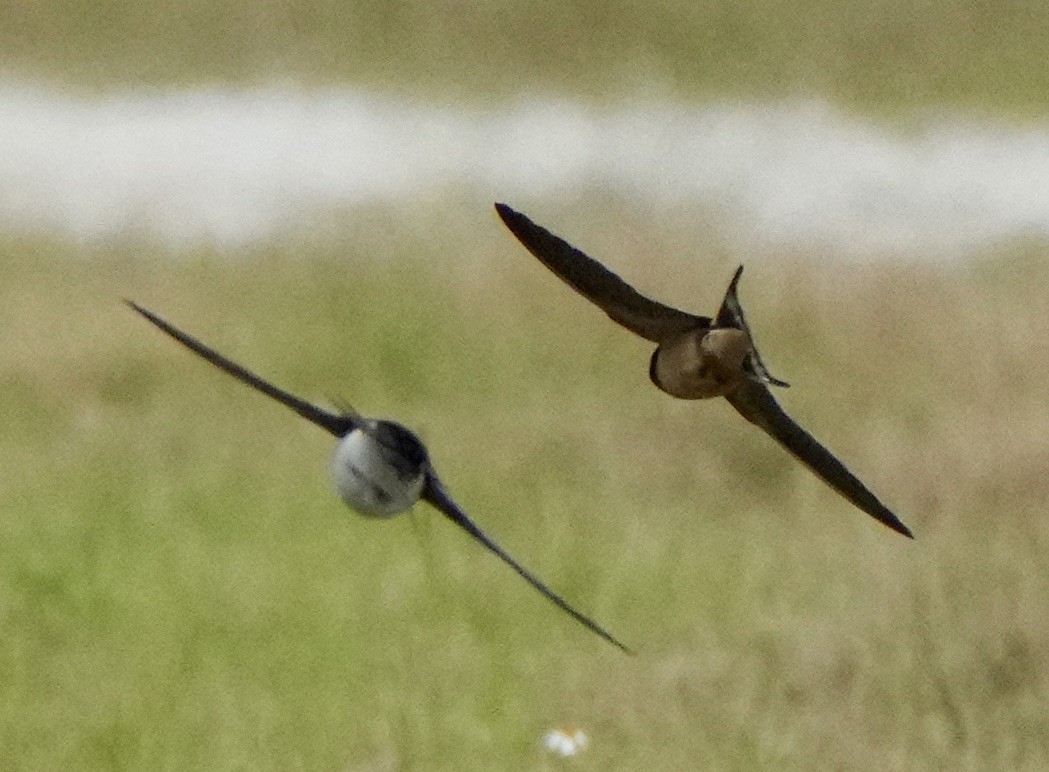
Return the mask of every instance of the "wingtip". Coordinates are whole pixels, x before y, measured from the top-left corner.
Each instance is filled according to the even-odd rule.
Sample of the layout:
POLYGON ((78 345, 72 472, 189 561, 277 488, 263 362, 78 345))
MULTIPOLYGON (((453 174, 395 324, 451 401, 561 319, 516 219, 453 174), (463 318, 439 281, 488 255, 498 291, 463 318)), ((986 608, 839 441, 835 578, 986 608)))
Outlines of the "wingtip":
POLYGON ((915 538, 913 534, 909 528, 897 518, 895 518, 891 521, 883 521, 886 526, 897 533, 910 539, 914 540, 915 538))
POLYGON ((157 319, 156 315, 133 300, 129 298, 123 298, 122 300, 124 304, 134 312, 144 318, 155 323, 157 319))
POLYGON ((607 642, 627 654, 632 656, 636 653, 621 642, 605 629, 589 617, 578 611, 537 577, 530 573, 481 530, 454 501, 432 466, 426 469, 424 487, 421 497, 443 515, 509 566, 543 596, 566 612, 575 620, 607 642))
POLYGON ((509 224, 509 221, 518 214, 515 210, 506 204, 501 202, 494 202, 494 208, 499 216, 505 224, 509 224))
POLYGON ((123 301, 128 307, 139 315, 150 321, 163 327, 163 324, 157 315, 150 311, 133 300, 127 298, 123 298, 123 301))

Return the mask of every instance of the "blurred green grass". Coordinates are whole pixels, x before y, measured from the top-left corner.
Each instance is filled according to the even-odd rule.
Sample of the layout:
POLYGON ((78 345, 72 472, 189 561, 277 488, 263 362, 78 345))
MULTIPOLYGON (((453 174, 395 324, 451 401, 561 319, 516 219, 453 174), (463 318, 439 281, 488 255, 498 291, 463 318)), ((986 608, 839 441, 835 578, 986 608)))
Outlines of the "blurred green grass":
MULTIPOLYGON (((573 766, 597 769, 1044 768, 1049 761, 1049 641, 1047 539, 1049 275, 1038 245, 1016 245, 960 266, 889 262, 860 267, 782 254, 748 264, 741 292, 769 367, 795 385, 781 396, 786 408, 848 462, 916 530, 917 542, 900 539, 846 505, 722 403, 671 401, 646 381, 647 345, 619 329, 535 264, 488 213, 460 230, 382 231, 374 213, 339 237, 262 247, 248 254, 161 254, 136 242, 88 248, 10 235, 0 242, 0 376, 3 380, 0 499, 0 766, 11 769, 554 769, 538 748, 542 733, 563 724, 583 726, 592 746, 573 766), (479 523, 525 564, 641 653, 626 658, 553 609, 507 569, 427 508, 385 524, 366 521, 345 510, 328 487, 329 437, 189 355, 128 311, 119 300, 130 296, 254 370, 309 398, 343 397, 363 412, 396 418, 422 432, 447 483, 479 523)), ((664 248, 679 236, 641 230, 625 219, 537 212, 649 293, 700 312, 714 310, 738 255, 664 248)))
POLYGON ((1049 6, 1030 1, 913 3, 894 0, 835 2, 808 0, 773 4, 751 0, 688 2, 540 0, 477 3, 370 0, 348 2, 321 0, 305 3, 181 0, 146 4, 120 0, 91 3, 0 3, 0 65, 7 76, 58 81, 88 90, 223 84, 264 85, 289 81, 319 87, 342 85, 402 92, 427 101, 474 100, 518 96, 522 91, 598 100, 643 95, 681 99, 769 99, 821 97, 864 112, 903 113, 944 107, 1028 116, 1044 114, 1049 92, 1049 59, 1045 55, 1049 6))

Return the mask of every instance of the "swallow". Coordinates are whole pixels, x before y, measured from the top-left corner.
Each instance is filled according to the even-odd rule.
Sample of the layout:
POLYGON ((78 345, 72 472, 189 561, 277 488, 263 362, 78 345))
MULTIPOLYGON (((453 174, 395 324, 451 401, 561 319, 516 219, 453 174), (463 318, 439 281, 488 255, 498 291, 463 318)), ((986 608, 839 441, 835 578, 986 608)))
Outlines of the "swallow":
POLYGON ((508 229, 538 260, 573 289, 603 310, 613 321, 657 345, 649 361, 649 378, 657 388, 678 399, 724 397, 744 418, 767 433, 832 488, 864 512, 898 533, 913 539, 911 532, 842 462, 785 413, 772 394, 768 386, 787 387, 787 383, 771 375, 759 355, 738 298, 737 286, 744 267, 736 269, 717 314, 713 319, 672 308, 641 295, 608 268, 505 204, 495 203, 496 211, 508 229))
POLYGON ((226 373, 276 400, 338 438, 331 465, 336 492, 351 509, 366 517, 386 519, 407 511, 420 499, 427 502, 507 564, 541 594, 591 631, 629 655, 633 652, 594 621, 578 611, 515 560, 480 529, 454 500, 438 476, 425 447, 417 435, 404 426, 391 420, 367 418, 347 407, 336 414, 293 395, 269 383, 132 301, 125 300, 132 309, 172 338, 226 373))

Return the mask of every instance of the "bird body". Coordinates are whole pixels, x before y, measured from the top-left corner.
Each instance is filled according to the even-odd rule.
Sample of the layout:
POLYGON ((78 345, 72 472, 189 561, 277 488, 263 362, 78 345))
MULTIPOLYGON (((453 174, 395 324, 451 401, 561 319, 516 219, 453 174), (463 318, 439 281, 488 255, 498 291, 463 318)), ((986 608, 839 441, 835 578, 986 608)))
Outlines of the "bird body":
POLYGON ((424 471, 429 457, 420 440, 408 429, 392 421, 371 419, 363 419, 360 425, 338 440, 332 459, 332 473, 335 489, 346 504, 362 515, 377 518, 389 518, 409 510, 422 496, 426 480, 424 471))
POLYGON ((541 594, 595 634, 627 653, 629 649, 593 620, 578 611, 508 554, 474 523, 452 497, 436 473, 425 446, 413 432, 395 421, 364 417, 351 410, 335 413, 315 405, 269 383, 132 301, 127 301, 131 308, 165 333, 218 368, 285 405, 338 438, 332 461, 332 472, 336 491, 346 504, 364 516, 385 519, 407 511, 422 498, 504 562, 541 594))
POLYGON ((614 321, 638 335, 657 344, 650 360, 649 375, 655 386, 673 397, 692 400, 723 396, 746 419, 763 430, 824 481, 854 505, 894 531, 911 538, 911 532, 843 463, 785 413, 767 386, 785 387, 789 384, 772 376, 762 361, 738 299, 737 287, 744 267, 737 267, 714 319, 678 310, 643 296, 605 266, 503 203, 494 206, 503 222, 526 249, 558 277, 605 312, 614 321))
POLYGON ((686 332, 661 344, 653 353, 650 365, 650 378, 657 387, 672 396, 683 399, 702 399, 724 396, 734 390, 739 382, 745 378, 743 366, 749 350, 746 334, 734 329, 702 329, 686 332))

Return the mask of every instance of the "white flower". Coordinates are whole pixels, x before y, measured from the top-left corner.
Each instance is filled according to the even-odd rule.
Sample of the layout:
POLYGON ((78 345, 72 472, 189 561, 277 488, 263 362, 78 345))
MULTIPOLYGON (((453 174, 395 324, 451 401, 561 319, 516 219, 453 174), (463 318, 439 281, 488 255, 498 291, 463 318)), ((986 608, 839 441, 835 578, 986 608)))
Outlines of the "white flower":
POLYGON ((548 732, 543 739, 543 745, 548 752, 555 753, 563 757, 573 756, 585 750, 589 743, 589 739, 583 730, 576 728, 571 729, 558 729, 548 732))

